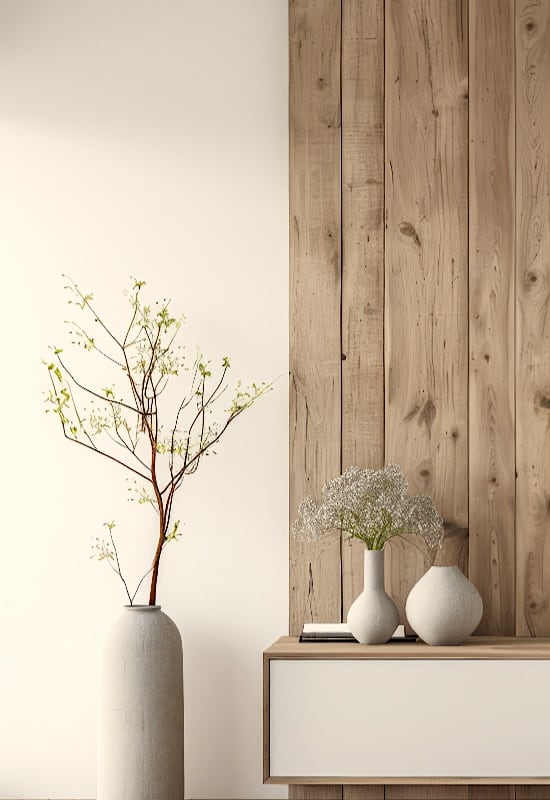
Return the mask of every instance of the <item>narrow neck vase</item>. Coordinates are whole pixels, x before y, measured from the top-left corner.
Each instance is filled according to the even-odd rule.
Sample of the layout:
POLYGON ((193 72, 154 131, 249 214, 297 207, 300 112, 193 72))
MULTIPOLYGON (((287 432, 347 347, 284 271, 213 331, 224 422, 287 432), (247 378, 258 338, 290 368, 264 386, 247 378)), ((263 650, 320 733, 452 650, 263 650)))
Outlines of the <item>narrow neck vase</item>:
POLYGON ((362 592, 354 601, 348 612, 347 621, 350 630, 358 642, 365 644, 376 644, 383 643, 389 640, 397 627, 399 620, 398 610, 393 601, 385 591, 384 584, 384 550, 371 551, 365 548, 364 557, 364 587, 362 592))

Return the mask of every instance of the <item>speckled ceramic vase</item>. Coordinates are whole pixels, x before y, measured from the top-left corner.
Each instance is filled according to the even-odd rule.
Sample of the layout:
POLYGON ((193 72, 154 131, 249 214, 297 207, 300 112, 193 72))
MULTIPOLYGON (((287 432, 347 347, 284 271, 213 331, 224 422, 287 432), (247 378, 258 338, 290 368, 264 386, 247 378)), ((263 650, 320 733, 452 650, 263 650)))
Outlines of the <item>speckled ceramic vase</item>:
POLYGON ((158 606, 127 606, 107 631, 102 648, 100 672, 98 760, 98 800, 184 800, 183 709, 183 675, 182 642, 177 626, 158 606))
POLYGON ((409 623, 418 636, 429 645, 455 645, 460 644, 475 631, 482 617, 483 607, 481 596, 475 587, 456 566, 432 566, 415 585, 409 594, 406 603, 406 615, 409 623))
POLYGON ((384 550, 365 550, 364 555, 364 590, 355 600, 349 610, 347 617, 347 622, 350 630, 358 642, 366 644, 377 644, 389 641, 399 622, 399 617, 396 605, 385 591, 384 584, 384 550))

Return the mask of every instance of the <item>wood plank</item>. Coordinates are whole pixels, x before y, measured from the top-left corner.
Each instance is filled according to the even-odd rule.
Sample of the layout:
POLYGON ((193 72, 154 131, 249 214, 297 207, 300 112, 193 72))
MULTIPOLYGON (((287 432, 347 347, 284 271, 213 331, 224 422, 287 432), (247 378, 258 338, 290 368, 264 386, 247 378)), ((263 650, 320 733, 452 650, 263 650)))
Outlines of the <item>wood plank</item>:
POLYGON ((465 785, 453 786, 444 786, 427 784, 414 786, 404 785, 389 785, 386 787, 385 800, 468 800, 468 791, 469 787, 465 785))
MULTIPOLYGON (((342 7, 342 358, 342 467, 380 468, 384 463, 384 153, 384 0, 343 0, 342 7)), ((363 588, 363 543, 345 537, 342 548, 342 566, 343 616, 344 620, 350 605, 363 588)))
POLYGON ((412 642, 395 642, 379 645, 365 645, 354 643, 300 643, 297 637, 285 637, 279 639, 264 651, 267 658, 318 659, 415 659, 469 659, 535 659, 550 660, 550 638, 491 637, 476 636, 470 637, 461 645, 441 646, 430 646, 420 641, 412 642))
POLYGON ((343 785, 343 800, 385 800, 385 793, 383 785, 343 785))
MULTIPOLYGON (((341 425, 340 412, 341 374, 340 311, 341 291, 340 216, 340 3, 335 0, 323 0, 313 3, 303 0, 291 0, 289 7, 290 65, 289 104, 290 126, 289 154, 290 162, 290 515, 294 518, 299 502, 308 494, 318 495, 324 483, 341 470, 341 425)), ((340 542, 336 536, 331 543, 308 545, 290 539, 290 631, 298 633, 304 621, 338 621, 341 617, 341 579, 340 542)), ((302 786, 289 788, 289 797, 298 800, 311 798, 342 799, 342 787, 315 788, 302 786)))
MULTIPOLYGON (((401 464, 413 492, 425 492, 433 497, 447 525, 463 530, 468 528, 468 329, 468 227, 467 155, 468 113, 467 3, 462 0, 391 0, 386 5, 386 333, 386 461, 401 464)), ((390 582, 402 608, 407 594, 430 562, 417 548, 390 547, 390 582)))
POLYGON ((461 528, 455 525, 445 524, 445 535, 443 547, 435 553, 434 563, 439 566, 450 566, 454 565, 458 566, 465 575, 468 576, 469 566, 469 537, 467 528, 461 528))
POLYGON ((342 800, 342 785, 327 785, 317 784, 313 786, 303 785, 289 785, 289 800, 342 800))
POLYGON ((520 785, 515 787, 516 789, 515 796, 515 800, 550 800, 550 786, 540 786, 520 785))
MULTIPOLYGON (((443 787, 430 784, 411 786, 403 785, 386 787, 385 800, 515 800, 515 787, 494 785, 480 786, 470 786, 464 785, 443 787)), ((546 787, 541 789, 544 791, 546 787)))
MULTIPOLYGON (((340 472, 341 429, 340 418, 341 366, 340 322, 340 6, 339 0, 291 0, 289 10, 290 42, 290 515, 295 518, 300 501, 308 494, 319 495, 323 483, 340 472)), ((303 544, 290 537, 290 631, 299 632, 304 621, 339 621, 341 617, 340 540, 336 537, 322 544, 303 544)))
POLYGON ((469 409, 469 576, 483 596, 484 612, 478 632, 485 634, 513 634, 515 630, 515 445, 514 410, 515 378, 514 370, 515 304, 515 179, 514 0, 485 0, 470 4, 469 21, 470 94, 469 136, 469 286, 470 302, 469 325, 470 356, 469 409))
POLYGON ((550 634, 550 310, 550 103, 550 3, 546 0, 516 0, 516 135, 517 139, 516 264, 517 305, 516 310, 516 434, 517 490, 516 494, 517 614, 517 632, 522 635, 543 636, 550 634))

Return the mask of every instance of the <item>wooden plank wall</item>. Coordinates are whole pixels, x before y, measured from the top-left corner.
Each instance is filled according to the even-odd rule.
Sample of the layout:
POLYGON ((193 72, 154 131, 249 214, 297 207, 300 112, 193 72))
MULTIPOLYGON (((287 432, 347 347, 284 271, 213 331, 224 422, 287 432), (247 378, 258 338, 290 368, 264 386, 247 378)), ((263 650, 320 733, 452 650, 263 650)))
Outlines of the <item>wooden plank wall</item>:
POLYGON ((516 0, 516 219, 516 456, 517 484, 516 488, 517 616, 518 635, 550 635, 550 222, 550 0, 516 0))
MULTIPOLYGON (((465 530, 468 524, 468 323, 467 319, 468 297, 468 36, 466 3, 456 0, 393 0, 386 4, 385 74, 386 100, 386 318, 385 341, 386 373, 386 462, 402 465, 412 491, 431 494, 446 523, 454 529, 465 530)), ((399 540, 389 549, 389 584, 398 601, 403 616, 406 595, 428 566, 426 556, 399 540)))
MULTIPOLYGON (((317 494, 327 480, 341 471, 341 205, 340 78, 341 24, 340 3, 333 0, 293 0, 290 17, 290 310, 290 506, 296 509, 301 499, 310 493, 317 494)), ((290 569, 290 632, 295 635, 307 620, 339 621, 341 617, 341 566, 340 543, 335 541, 317 549, 293 541, 290 569)))
MULTIPOLYGON (((343 469, 356 464, 377 469, 384 465, 384 117, 384 0, 342 0, 342 250, 347 266, 342 272, 342 464, 343 469)), ((348 539, 342 542, 342 566, 343 616, 347 615, 348 608, 362 588, 363 549, 359 542, 348 539)))
POLYGON ((470 5, 470 83, 469 124, 470 138, 469 161, 469 218, 470 236, 469 259, 469 329, 470 351, 469 378, 470 401, 469 484, 469 529, 470 577, 482 593, 484 605, 483 633, 514 635, 515 631, 515 440, 514 362, 515 278, 515 78, 514 55, 514 0, 486 0, 470 5))
MULTIPOLYGON (((431 493, 445 521, 446 541, 437 563, 458 563, 484 596, 484 615, 478 633, 550 636, 550 0, 290 0, 290 429, 290 515, 294 519, 299 501, 350 464, 374 467, 393 462, 402 464, 412 489, 431 493)), ((362 584, 361 549, 347 541, 303 545, 290 538, 290 632, 296 634, 306 620, 342 620, 362 584)), ((440 787, 326 787, 324 797, 345 800, 393 800, 471 798, 541 800, 542 787, 440 787)), ((430 564, 424 548, 391 544, 386 553, 387 585, 402 613, 407 592, 430 564)), ((320 787, 293 787, 290 797, 320 800, 320 787)))

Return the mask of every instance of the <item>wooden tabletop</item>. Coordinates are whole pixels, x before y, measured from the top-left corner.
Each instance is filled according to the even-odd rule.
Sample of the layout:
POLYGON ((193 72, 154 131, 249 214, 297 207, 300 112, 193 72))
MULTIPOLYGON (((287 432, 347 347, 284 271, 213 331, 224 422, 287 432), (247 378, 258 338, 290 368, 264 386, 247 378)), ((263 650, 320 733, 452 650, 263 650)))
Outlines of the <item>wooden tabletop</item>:
POLYGON ((444 646, 430 646, 420 641, 404 642, 395 641, 379 645, 365 645, 348 642, 326 643, 308 642, 300 643, 297 637, 283 636, 264 651, 264 658, 269 659, 387 659, 505 659, 550 660, 550 638, 492 637, 469 637, 462 645, 444 646))

